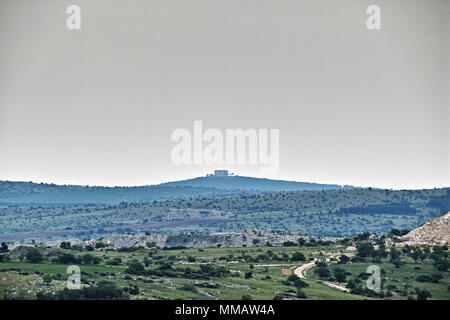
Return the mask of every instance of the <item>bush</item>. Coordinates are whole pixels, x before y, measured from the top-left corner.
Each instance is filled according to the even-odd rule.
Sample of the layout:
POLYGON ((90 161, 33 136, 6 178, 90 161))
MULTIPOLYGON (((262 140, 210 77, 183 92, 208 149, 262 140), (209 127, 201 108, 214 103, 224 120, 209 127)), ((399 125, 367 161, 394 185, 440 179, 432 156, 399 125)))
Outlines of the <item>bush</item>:
POLYGON ((130 262, 127 270, 125 270, 125 272, 130 274, 141 275, 145 273, 145 268, 143 264, 136 260, 134 260, 130 262))
POLYGON ((357 251, 357 256, 360 258, 372 257, 375 256, 376 252, 373 245, 371 243, 367 242, 361 242, 363 243, 358 243, 356 247, 357 251))
POLYGON ((108 261, 107 263, 110 265, 120 265, 122 263, 122 259, 119 257, 115 257, 117 258, 113 258, 113 259, 108 261))
POLYGON ((450 263, 446 260, 438 260, 433 263, 433 266, 437 268, 438 271, 445 272, 449 269, 450 265, 450 263))
POLYGON ((297 288, 304 288, 309 287, 309 284, 308 284, 304 281, 299 278, 297 278, 294 282, 294 286, 297 288))
POLYGON ((299 288, 297 290, 297 297, 302 299, 306 299, 307 297, 303 290, 299 288))
POLYGON ((130 298, 126 295, 125 295, 122 289, 115 287, 117 286, 113 283, 105 281, 101 281, 96 285, 91 287, 87 287, 80 289, 70 289, 66 288, 63 290, 55 294, 48 294, 40 292, 36 295, 38 300, 126 300, 130 298))
POLYGON ((8 246, 6 243, 7 242, 2 242, 0 246, 0 253, 7 253, 9 251, 8 246))
POLYGON ((101 258, 94 256, 90 254, 86 254, 82 256, 81 257, 81 262, 84 264, 99 264, 101 262, 101 258))
POLYGON ((76 264, 80 262, 80 260, 73 255, 75 254, 69 253, 65 253, 57 258, 57 262, 63 264, 76 264))
POLYGON ((53 280, 51 275, 49 274, 45 274, 42 279, 45 284, 50 284, 52 281, 53 280))
POLYGON ((350 260, 350 258, 349 257, 345 255, 341 255, 339 258, 338 264, 345 264, 349 262, 350 260))
POLYGON ((313 271, 322 279, 327 279, 331 276, 331 272, 330 271, 327 267, 321 266, 317 268, 313 271))
POLYGON ((26 258, 27 262, 32 263, 41 263, 43 260, 43 256, 39 250, 35 248, 31 248, 27 251, 26 258))
POLYGON ((71 243, 69 242, 61 242, 60 247, 60 248, 65 249, 70 249, 71 245, 71 243))
POLYGON ((195 293, 197 292, 197 288, 192 284, 183 284, 181 288, 181 290, 189 291, 191 292, 195 292, 195 293))
POLYGON ((306 259, 303 253, 299 252, 295 252, 294 254, 293 252, 292 259, 290 260, 295 261, 305 261, 306 259))
POLYGON ((436 273, 431 275, 421 275, 416 278, 417 281, 420 282, 435 283, 439 283, 439 279, 440 280, 444 277, 440 274, 436 273))
POLYGON ((416 288, 415 291, 417 296, 417 300, 428 300, 426 299, 431 298, 431 293, 428 291, 424 289, 416 288))

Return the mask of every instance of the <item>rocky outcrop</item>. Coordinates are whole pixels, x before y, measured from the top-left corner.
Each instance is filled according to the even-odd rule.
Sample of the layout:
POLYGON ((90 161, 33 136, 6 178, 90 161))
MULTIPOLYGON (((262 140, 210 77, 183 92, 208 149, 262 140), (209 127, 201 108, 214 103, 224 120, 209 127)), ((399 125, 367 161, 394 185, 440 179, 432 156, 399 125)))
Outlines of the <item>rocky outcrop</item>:
MULTIPOLYGON (((107 248, 111 249, 116 247, 116 249, 134 247, 175 247, 179 246, 199 248, 214 247, 218 246, 227 247, 259 246, 269 244, 276 246, 282 245, 285 242, 290 242, 297 243, 299 238, 303 238, 307 240, 314 237, 310 237, 300 231, 264 230, 247 230, 249 229, 236 232, 228 232, 204 234, 202 233, 192 233, 175 235, 153 234, 137 234, 113 235, 105 239, 95 240, 90 240, 83 242, 84 246, 90 245, 101 250, 107 248)), ((57 247, 60 245, 60 241, 46 242, 46 246, 57 247)), ((74 244, 80 244, 80 240, 66 240, 74 244)), ((333 240, 330 237, 326 240, 333 240)))
POLYGON ((417 245, 441 245, 450 244, 450 211, 445 214, 439 217, 435 218, 429 220, 421 226, 411 231, 401 238, 408 242, 408 244, 417 245))

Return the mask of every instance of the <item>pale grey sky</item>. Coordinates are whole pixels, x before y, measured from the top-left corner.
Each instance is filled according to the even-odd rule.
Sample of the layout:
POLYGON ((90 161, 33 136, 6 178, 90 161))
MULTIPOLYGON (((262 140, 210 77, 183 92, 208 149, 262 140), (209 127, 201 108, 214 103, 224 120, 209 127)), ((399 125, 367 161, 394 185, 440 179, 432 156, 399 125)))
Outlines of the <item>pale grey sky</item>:
MULTIPOLYGON (((171 161, 171 133, 178 128, 193 129, 193 120, 202 120, 205 128, 280 128, 280 171, 272 178, 378 187, 411 188, 450 186, 450 0, 310 0, 306 1, 270 0, 127 0, 40 0, 1 0, 0 5, 0 179, 99 185, 144 185, 201 175, 217 167, 204 165, 176 166, 171 161), (372 4, 380 5, 382 12, 382 31, 369 31, 366 27, 366 8, 372 4), (82 29, 77 31, 66 30, 66 9, 71 3, 81 6, 82 29)), ((245 166, 221 166, 242 175, 259 176, 259 167, 245 166)))

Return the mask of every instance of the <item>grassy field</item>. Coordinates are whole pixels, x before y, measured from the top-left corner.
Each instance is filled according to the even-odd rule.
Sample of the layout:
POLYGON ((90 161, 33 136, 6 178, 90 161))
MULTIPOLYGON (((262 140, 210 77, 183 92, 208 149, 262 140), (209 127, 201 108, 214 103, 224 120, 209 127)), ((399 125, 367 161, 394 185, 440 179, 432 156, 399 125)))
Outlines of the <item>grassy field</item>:
MULTIPOLYGON (((69 264, 52 263, 52 259, 67 253, 79 258, 87 254, 101 259, 98 265, 86 265, 80 263, 82 286, 92 286, 104 280, 112 282, 118 287, 128 292, 131 299, 260 299, 269 300, 277 297, 291 299, 301 299, 297 295, 297 289, 292 282, 287 281, 289 273, 293 273, 296 268, 316 258, 346 252, 345 246, 337 244, 313 247, 262 247, 186 249, 169 250, 165 249, 138 249, 132 252, 102 251, 79 252, 69 249, 47 249, 51 254, 41 263, 26 263, 23 258, 17 258, 0 264, 0 298, 10 298, 35 299, 38 292, 50 293, 64 288, 67 276, 66 271, 69 264), (133 262, 139 261, 144 267, 144 272, 134 273, 129 271, 133 262), (292 261, 293 253, 301 252, 305 256, 305 261, 292 261), (210 265, 212 271, 222 270, 223 274, 218 275, 200 271, 210 265), (50 284, 45 284, 42 280, 46 274, 50 274, 53 279, 50 284), (120 259, 119 265, 109 264, 115 259, 120 259)), ((386 260, 378 264, 383 270, 383 291, 389 286, 393 294, 389 299, 406 299, 414 294, 415 287, 427 289, 434 299, 450 299, 450 278, 446 271, 439 283, 422 283, 415 280, 419 274, 436 274, 436 270, 431 263, 417 263, 406 257, 401 268, 397 269, 386 260)), ((316 275, 313 268, 307 272, 306 282, 308 286, 301 289, 307 299, 372 299, 366 296, 348 293, 328 286, 316 275)), ((328 261, 328 267, 332 270, 337 267, 345 269, 347 273, 347 279, 356 278, 373 262, 337 264, 328 261)))

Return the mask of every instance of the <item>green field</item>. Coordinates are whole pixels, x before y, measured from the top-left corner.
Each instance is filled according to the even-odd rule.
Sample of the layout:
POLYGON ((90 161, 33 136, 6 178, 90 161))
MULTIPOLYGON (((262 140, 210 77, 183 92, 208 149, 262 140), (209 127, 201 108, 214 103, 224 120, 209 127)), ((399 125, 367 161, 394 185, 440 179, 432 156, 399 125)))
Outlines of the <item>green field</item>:
MULTIPOLYGON (((315 258, 323 258, 332 254, 336 256, 345 253, 353 256, 355 251, 346 251, 347 244, 335 244, 312 246, 219 248, 196 249, 192 248, 181 248, 176 250, 156 248, 140 248, 130 252, 106 251, 99 249, 87 252, 70 249, 38 249, 45 254, 42 263, 27 263, 27 256, 17 257, 8 261, 0 263, 0 297, 4 299, 35 299, 38 292, 49 293, 64 289, 67 277, 66 270, 69 264, 56 263, 64 253, 77 259, 87 255, 99 258, 96 265, 88 265, 78 261, 81 271, 81 281, 83 286, 92 287, 104 280, 114 283, 116 287, 126 291, 130 299, 259 299, 270 300, 276 297, 287 299, 367 299, 380 298, 345 292, 328 286, 325 282, 337 282, 331 278, 325 281, 315 273, 316 267, 309 269, 304 280, 308 287, 302 287, 303 297, 297 296, 297 289, 294 283, 288 281, 288 275, 283 273, 283 269, 293 272, 297 267, 310 262, 315 258), (133 262, 138 262, 144 269, 138 272, 130 272, 133 262), (305 261, 293 261, 293 253, 303 253, 305 261), (49 273, 53 280, 47 285, 41 281, 49 273), (111 265, 112 260, 120 258, 118 265, 111 265)), ((419 282, 415 279, 421 274, 430 275, 438 273, 432 262, 414 262, 409 256, 403 256, 401 268, 396 268, 387 258, 375 263, 370 261, 339 264, 334 261, 326 262, 328 269, 343 268, 347 275, 347 280, 357 278, 364 273, 369 265, 376 264, 383 270, 383 282, 381 292, 391 291, 392 295, 383 299, 402 299, 415 298, 415 288, 427 289, 431 294, 431 299, 450 299, 450 278, 448 272, 439 272, 442 276, 438 283, 427 283, 419 282)))

